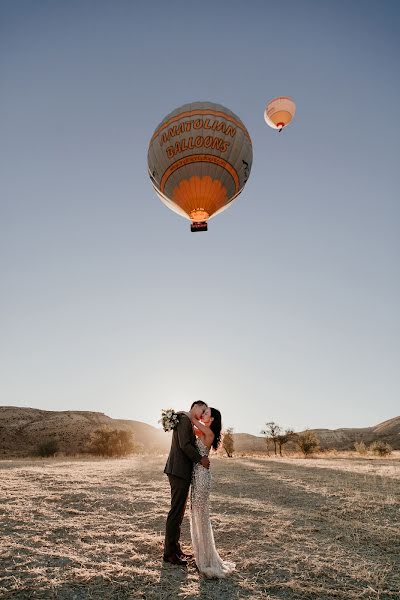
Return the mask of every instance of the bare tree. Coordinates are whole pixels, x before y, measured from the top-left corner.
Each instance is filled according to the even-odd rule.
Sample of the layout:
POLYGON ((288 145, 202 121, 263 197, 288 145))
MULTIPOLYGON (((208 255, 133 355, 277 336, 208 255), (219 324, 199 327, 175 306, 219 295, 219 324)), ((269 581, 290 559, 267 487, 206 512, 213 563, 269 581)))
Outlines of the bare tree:
POLYGON ((228 457, 233 457, 234 447, 233 428, 227 428, 225 432, 224 432, 222 445, 228 457))
POLYGON ((295 434, 293 429, 286 429, 285 431, 277 436, 277 441, 279 449, 279 453, 281 457, 282 455, 282 449, 284 445, 294 438, 295 434))
POLYGON ((276 456, 277 454, 278 438, 282 431, 279 425, 272 421, 267 423, 266 424, 266 429, 261 431, 261 434, 266 436, 267 451, 269 455, 268 449, 270 439, 274 446, 274 452, 276 456))

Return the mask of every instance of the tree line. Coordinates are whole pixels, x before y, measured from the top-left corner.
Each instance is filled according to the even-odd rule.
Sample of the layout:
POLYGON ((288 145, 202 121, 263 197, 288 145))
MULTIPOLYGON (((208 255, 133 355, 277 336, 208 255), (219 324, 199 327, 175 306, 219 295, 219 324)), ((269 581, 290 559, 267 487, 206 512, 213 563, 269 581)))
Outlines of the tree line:
MULTIPOLYGON (((135 443, 133 433, 129 431, 120 429, 112 429, 107 426, 103 426, 91 432, 85 446, 84 452, 92 455, 104 457, 120 457, 127 456, 135 452, 138 448, 137 444, 135 443)), ((46 457, 54 456, 60 449, 59 444, 57 440, 46 440, 38 445, 37 452, 39 456, 46 457)))
MULTIPOLYGON (((320 441, 315 433, 311 430, 307 429, 300 433, 296 433, 293 429, 289 428, 284 429, 274 421, 269 421, 260 433, 265 436, 266 449, 268 455, 270 457, 272 449, 276 457, 278 454, 283 457, 283 452, 284 446, 290 442, 306 457, 320 450, 320 441)), ((374 440, 368 448, 363 441, 356 441, 353 448, 361 455, 365 455, 369 451, 378 456, 385 456, 391 454, 392 448, 389 443, 379 440, 374 440)), ((232 457, 235 449, 234 444, 233 429, 230 428, 225 431, 222 445, 228 457, 232 457)))

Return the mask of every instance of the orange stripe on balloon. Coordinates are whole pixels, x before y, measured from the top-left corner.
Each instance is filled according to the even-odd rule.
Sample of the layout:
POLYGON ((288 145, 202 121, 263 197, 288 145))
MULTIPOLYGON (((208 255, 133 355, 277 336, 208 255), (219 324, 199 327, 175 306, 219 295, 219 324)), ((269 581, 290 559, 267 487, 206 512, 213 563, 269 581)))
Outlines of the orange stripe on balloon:
POLYGON ((209 154, 199 154, 185 157, 180 159, 171 165, 164 173, 161 179, 160 186, 160 191, 163 193, 168 178, 177 170, 189 164, 200 162, 205 162, 215 164, 226 170, 233 178, 235 185, 235 193, 239 192, 240 186, 239 175, 232 165, 220 157, 209 154))
POLYGON ((209 115, 222 117, 227 120, 233 123, 242 130, 251 142, 250 136, 247 130, 243 124, 238 121, 233 117, 223 112, 219 111, 214 111, 210 109, 200 109, 181 113, 173 117, 159 127, 153 135, 150 141, 150 145, 157 136, 158 136, 160 132, 174 122, 184 118, 196 115, 209 115))

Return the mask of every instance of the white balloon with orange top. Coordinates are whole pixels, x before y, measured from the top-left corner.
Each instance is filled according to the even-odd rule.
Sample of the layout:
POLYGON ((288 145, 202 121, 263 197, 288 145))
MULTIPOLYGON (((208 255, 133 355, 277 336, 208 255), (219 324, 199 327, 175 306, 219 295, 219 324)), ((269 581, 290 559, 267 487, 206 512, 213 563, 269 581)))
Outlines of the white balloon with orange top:
POLYGON ((248 131, 240 119, 232 111, 221 105, 209 102, 196 102, 181 106, 166 116, 156 129, 150 141, 148 153, 148 170, 155 192, 167 207, 192 222, 191 231, 207 231, 207 221, 227 208, 242 191, 250 173, 252 162, 252 144, 248 131))
POLYGON ((269 126, 280 131, 292 121, 296 111, 296 106, 294 101, 289 97, 282 96, 272 99, 267 105, 264 112, 264 119, 269 126))

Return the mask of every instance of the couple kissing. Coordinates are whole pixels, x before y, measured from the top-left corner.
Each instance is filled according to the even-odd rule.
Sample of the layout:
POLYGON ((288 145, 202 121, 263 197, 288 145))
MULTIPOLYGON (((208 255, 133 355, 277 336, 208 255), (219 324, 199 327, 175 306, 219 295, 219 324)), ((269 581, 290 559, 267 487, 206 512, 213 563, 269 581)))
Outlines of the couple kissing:
POLYGON ((221 440, 221 414, 217 409, 209 407, 203 401, 195 401, 189 411, 178 413, 178 422, 173 431, 170 453, 164 471, 168 477, 171 489, 171 507, 167 518, 163 561, 184 567, 193 555, 184 553, 180 545, 181 526, 190 489, 190 529, 194 559, 199 572, 210 578, 224 578, 235 569, 235 563, 223 561, 216 550, 209 511, 211 480, 209 453, 217 450, 221 440))

